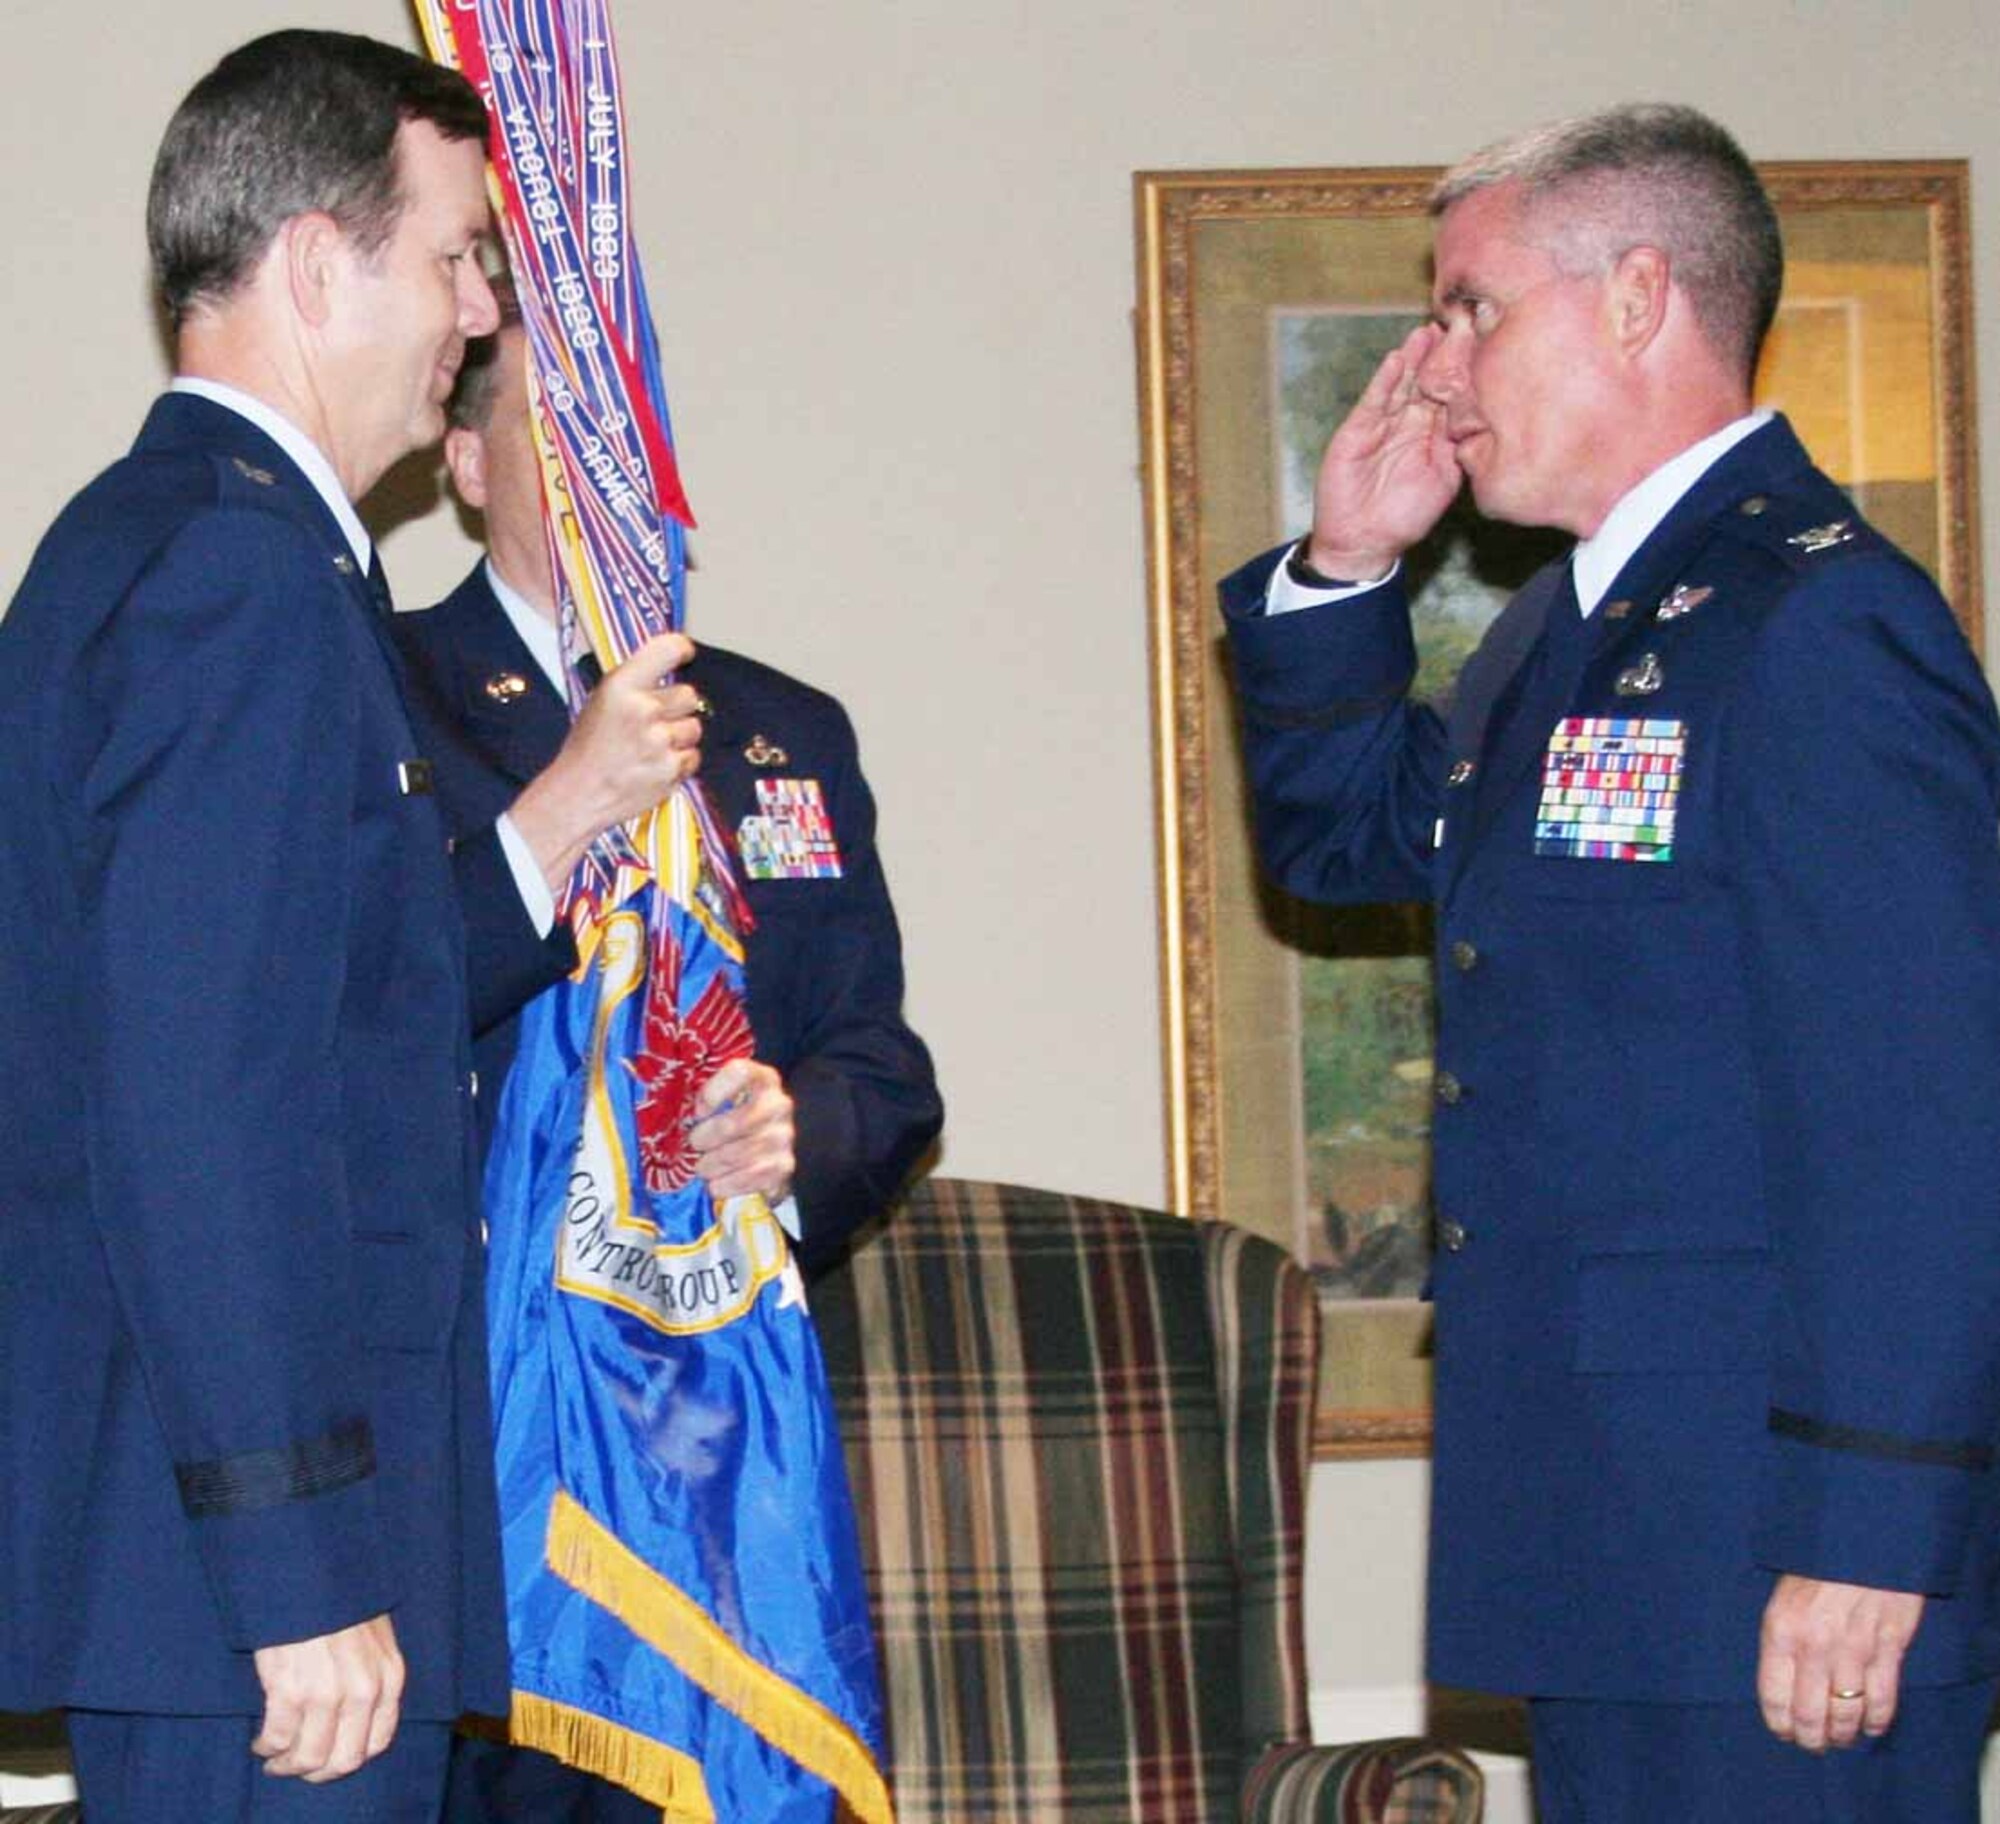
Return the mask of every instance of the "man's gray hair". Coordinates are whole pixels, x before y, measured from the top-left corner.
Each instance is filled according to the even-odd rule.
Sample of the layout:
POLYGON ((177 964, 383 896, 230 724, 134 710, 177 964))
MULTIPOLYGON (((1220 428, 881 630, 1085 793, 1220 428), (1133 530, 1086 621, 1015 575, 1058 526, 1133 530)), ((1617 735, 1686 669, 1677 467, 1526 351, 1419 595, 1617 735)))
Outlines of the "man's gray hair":
POLYGON ((1431 213, 1437 216, 1476 191, 1507 183, 1520 185, 1534 240, 1567 272, 1605 271, 1632 247, 1650 246, 1667 255, 1672 280, 1684 291, 1707 341, 1720 357, 1737 362, 1746 379, 1753 372, 1783 284, 1783 251, 1776 213, 1752 165, 1729 133, 1698 110, 1679 105, 1633 103, 1541 126, 1479 151, 1447 172, 1432 192, 1431 213))

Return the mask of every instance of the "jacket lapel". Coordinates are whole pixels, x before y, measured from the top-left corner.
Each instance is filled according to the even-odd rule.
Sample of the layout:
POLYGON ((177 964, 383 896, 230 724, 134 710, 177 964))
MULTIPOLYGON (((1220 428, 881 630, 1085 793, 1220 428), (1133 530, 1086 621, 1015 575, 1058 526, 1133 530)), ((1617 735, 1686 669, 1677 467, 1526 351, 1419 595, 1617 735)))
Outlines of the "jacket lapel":
POLYGON ((712 706, 702 736, 702 763, 698 778, 716 819, 734 843, 739 823, 753 811, 754 787, 751 765, 745 751, 758 732, 743 720, 740 705, 707 683, 700 653, 680 679, 702 693, 712 706))
POLYGON ((342 527, 311 482, 281 446, 250 419, 202 395, 169 391, 156 400, 135 443, 135 454, 153 450, 193 450, 226 462, 252 499, 298 525, 322 551, 329 571, 338 577, 353 608, 369 628, 403 712, 408 713, 407 674, 365 572, 357 560, 342 527))
POLYGON ((1606 637, 1596 653, 1597 676, 1586 680, 1596 690, 1606 669, 1622 670, 1642 659, 1657 626, 1655 616, 1663 600, 1682 582, 1700 586, 1704 578, 1693 573, 1721 515, 1736 510, 1745 499, 1764 490, 1780 488, 1811 463, 1786 421, 1778 418, 1731 449, 1701 477, 1614 579, 1600 611, 1607 621, 1606 637))
POLYGON ((1448 893, 1474 847, 1486 833, 1521 765, 1518 755, 1502 756, 1502 740, 1543 641, 1551 608, 1559 602, 1567 610, 1569 565, 1567 559, 1544 566, 1508 604, 1458 676, 1447 718, 1452 776, 1468 761, 1475 770, 1462 786, 1447 786, 1442 817, 1466 822, 1461 839, 1446 842, 1444 891, 1448 893))
POLYGON ((452 710, 481 752, 516 783, 526 785, 546 764, 568 733, 570 718, 566 702, 552 686, 491 590, 482 565, 448 601, 430 612, 451 617, 451 675, 457 698, 452 710))
POLYGON ((153 450, 194 450, 226 462, 258 502, 298 524, 324 552, 329 568, 340 575, 355 606, 372 622, 377 620, 369 585, 340 525, 314 487, 281 446, 246 417, 195 393, 167 392, 154 403, 135 444, 135 454, 153 450))

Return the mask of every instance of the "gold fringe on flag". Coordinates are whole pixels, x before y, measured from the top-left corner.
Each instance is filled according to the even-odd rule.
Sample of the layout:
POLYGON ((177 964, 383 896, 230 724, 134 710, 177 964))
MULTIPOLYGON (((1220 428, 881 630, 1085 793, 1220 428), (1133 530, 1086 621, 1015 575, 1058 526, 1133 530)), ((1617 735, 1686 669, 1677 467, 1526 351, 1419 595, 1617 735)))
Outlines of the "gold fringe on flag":
MULTIPOLYGON (((836 1715, 741 1650, 702 1608, 641 1560, 560 1488, 551 1507, 546 1560, 554 1574, 615 1616, 629 1629, 678 1667, 690 1680, 788 1756, 832 1787, 859 1824, 895 1824, 887 1785, 866 1746, 836 1715)), ((622 1738, 626 1732, 587 1716, 581 1720, 622 1738)), ((660 1754, 678 1762, 686 1759, 660 1746, 660 1754)), ((634 1785, 649 1800, 653 1791, 634 1785)), ((524 1700, 516 1695, 516 1717, 524 1700)), ((682 1815, 668 1811, 672 1824, 682 1815)))
POLYGON ((595 1715, 531 1693, 513 1692, 507 1733, 513 1742, 551 1755, 570 1766, 607 1779, 662 1807, 663 1824, 717 1824, 699 1763, 660 1742, 595 1715))

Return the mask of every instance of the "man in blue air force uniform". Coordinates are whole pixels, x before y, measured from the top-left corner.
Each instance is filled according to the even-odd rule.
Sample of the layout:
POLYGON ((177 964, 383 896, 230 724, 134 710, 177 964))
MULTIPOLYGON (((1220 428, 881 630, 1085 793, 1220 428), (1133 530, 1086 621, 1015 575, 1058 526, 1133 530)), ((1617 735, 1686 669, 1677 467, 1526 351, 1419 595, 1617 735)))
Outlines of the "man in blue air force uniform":
POLYGON ((1749 381, 1783 273, 1774 212, 1734 142, 1692 110, 1632 107, 1529 134, 1460 166, 1436 192, 1435 317, 1389 356, 1325 454, 1310 535, 1223 583, 1263 857, 1280 884, 1312 900, 1434 900, 1438 935, 1436 1425, 1428 1668, 1436 1681, 1527 1694, 1543 1821, 1969 1820, 1999 1653, 1995 1445, 2000 1375, 2000 735, 1987 685, 1938 592, 1810 462, 1784 420, 1749 410, 1749 381), (1415 662, 1397 560, 1440 516, 1464 476, 1489 517, 1566 529, 1581 542, 1503 612, 1443 717, 1407 698, 1415 662))
MULTIPOLYGON (((156 278, 174 322, 177 378, 130 452, 70 504, 45 539, 0 632, 0 1195, 0 1706, 64 1706, 91 1824, 215 1824, 216 1819, 429 1821, 440 1803, 450 1717, 504 1696, 506 1662, 491 1465, 467 1024, 467 946, 431 770, 407 717, 378 564, 352 504, 395 459, 433 439, 466 341, 497 321, 476 253, 487 233, 483 110, 468 84, 401 50, 335 33, 281 32, 235 51, 190 93, 164 137, 147 215, 156 278)), ((472 973, 502 1000, 531 969, 538 939, 520 913, 477 930, 472 973)), ((685 771, 698 733, 690 693, 660 693, 653 709, 667 777, 685 771)), ((458 848, 464 890, 508 867, 492 832, 458 848)), ((576 806, 544 806, 529 827, 556 841, 576 806)))
MULTIPOLYGON (((830 1262, 860 1225, 886 1208, 940 1127, 943 1112, 928 1051, 903 1018, 900 936, 875 842, 875 812, 848 717, 835 699, 747 658, 704 645, 680 676, 700 690, 706 712, 700 775, 719 823, 737 839, 738 866, 756 925, 746 941, 747 1004, 756 1056, 726 1064, 700 1091, 690 1138, 716 1196, 762 1193, 779 1211, 809 1272, 830 1262), (817 806, 819 845, 807 854, 792 838, 809 834, 817 806)), ((526 341, 508 280, 494 281, 504 327, 471 347, 450 402, 445 455, 458 496, 482 516, 489 554, 441 604, 392 623, 410 670, 413 714, 436 764, 439 798, 452 833, 470 842, 527 790, 559 789, 570 752, 634 674, 636 655, 596 685, 572 733, 526 386, 526 341)), ((454 1824, 653 1824, 659 1812, 623 1789, 527 1750, 503 1752, 475 1740, 459 1745, 447 1814, 454 1824)), ((549 935, 543 951, 550 980, 574 967, 575 949, 552 904, 580 850, 553 859, 533 912, 549 935)), ((475 1042, 487 1123, 515 1053, 518 1020, 511 1016, 485 1023, 475 1042)))

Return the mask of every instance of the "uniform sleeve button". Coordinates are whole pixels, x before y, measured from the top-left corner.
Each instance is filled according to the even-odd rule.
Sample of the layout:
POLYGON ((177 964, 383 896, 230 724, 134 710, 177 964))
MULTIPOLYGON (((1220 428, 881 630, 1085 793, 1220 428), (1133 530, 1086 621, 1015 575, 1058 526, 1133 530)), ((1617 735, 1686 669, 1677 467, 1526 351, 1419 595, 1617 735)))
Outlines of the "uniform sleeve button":
POLYGON ((1438 1244, 1447 1252, 1457 1253, 1463 1250, 1468 1240, 1467 1231, 1455 1221, 1446 1220, 1439 1223, 1437 1233, 1438 1244))
POLYGON ((1449 957, 1455 969, 1462 973, 1470 973, 1480 961, 1480 954, 1476 946, 1469 941, 1461 939, 1453 942, 1449 948, 1449 957))
POLYGON ((1434 1094, 1439 1103, 1449 1106, 1457 1105, 1465 1099, 1468 1093, 1465 1088, 1453 1074, 1447 1071, 1438 1073, 1434 1082, 1434 1094))

